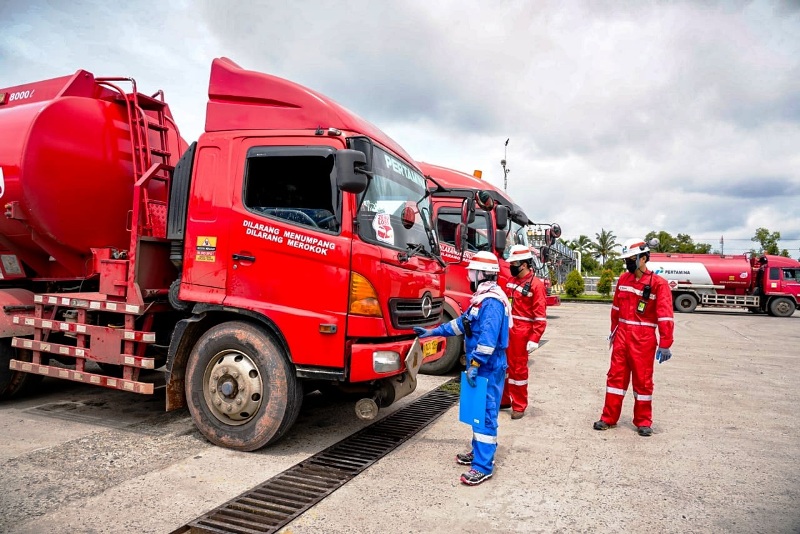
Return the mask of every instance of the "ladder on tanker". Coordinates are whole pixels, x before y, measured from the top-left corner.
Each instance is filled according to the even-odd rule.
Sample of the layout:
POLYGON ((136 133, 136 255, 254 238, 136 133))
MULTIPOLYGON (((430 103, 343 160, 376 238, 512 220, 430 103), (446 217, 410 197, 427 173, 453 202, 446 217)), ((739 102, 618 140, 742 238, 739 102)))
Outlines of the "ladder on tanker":
MULTIPOLYGON (((165 189, 164 198, 168 197, 173 170, 169 138, 171 132, 179 140, 177 127, 168 116, 162 90, 151 96, 139 93, 132 78, 95 78, 98 85, 113 92, 113 100, 126 108, 130 138, 133 181, 133 200, 130 219, 131 238, 128 250, 112 256, 109 251, 100 259, 100 291, 88 293, 59 293, 34 295, 34 315, 14 315, 12 323, 33 328, 33 337, 13 337, 11 346, 30 353, 26 359, 12 359, 9 366, 12 370, 86 383, 103 387, 144 394, 153 394, 155 384, 139 380, 141 371, 154 370, 157 359, 147 354, 147 347, 156 343, 156 335, 152 330, 155 315, 170 309, 167 303, 145 298, 137 280, 137 255, 141 255, 145 246, 155 246, 166 241, 167 203, 163 200, 151 198, 152 181, 162 182, 165 189), (101 365, 101 373, 87 369, 87 361, 101 365), (131 83, 132 91, 127 93, 119 87, 118 82, 131 83), (57 343, 50 340, 52 333, 59 333, 65 342, 57 343), (55 360, 68 366, 53 365, 55 360)), ((146 296, 156 296, 160 290, 152 290, 146 296)))

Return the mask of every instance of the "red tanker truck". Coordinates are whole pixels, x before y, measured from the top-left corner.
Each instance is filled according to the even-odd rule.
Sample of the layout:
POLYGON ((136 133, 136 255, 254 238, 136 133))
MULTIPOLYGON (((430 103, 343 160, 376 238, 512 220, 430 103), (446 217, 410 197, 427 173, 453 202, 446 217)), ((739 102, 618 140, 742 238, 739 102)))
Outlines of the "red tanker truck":
MULTIPOLYGON (((429 187, 432 192, 435 218, 443 258, 448 261, 444 309, 444 322, 457 317, 468 308, 472 293, 469 288, 466 268, 471 257, 477 252, 483 250, 491 251, 498 255, 500 267, 500 283, 503 288, 510 275, 510 267, 506 260, 511 246, 518 244, 530 245, 528 239, 530 220, 523 210, 510 199, 503 191, 476 177, 454 170, 419 161, 419 166, 430 182, 429 187), (491 209, 477 210, 474 218, 468 225, 466 235, 466 246, 463 254, 455 246, 463 199, 473 199, 478 191, 491 197, 491 209)), ((459 336, 448 340, 444 357, 426 363, 421 368, 422 373, 438 375, 449 372, 458 361, 463 351, 463 338, 459 336)), ((539 249, 534 249, 534 266, 537 276, 543 279, 548 292, 547 306, 560 306, 560 297, 550 294, 550 280, 545 267, 539 259, 539 249)), ((547 233, 557 232, 550 244, 560 235, 560 229, 556 224, 547 233)))
POLYGON ((182 139, 162 92, 142 95, 131 78, 100 78, 80 69, 73 75, 0 89, 0 198, 6 211, 0 225, 0 396, 10 397, 45 376, 149 395, 165 383, 167 410, 188 406, 196 426, 213 444, 252 451, 280 438, 298 417, 304 390, 341 386, 364 393, 356 408, 364 419, 416 389, 416 374, 423 360, 443 355, 444 338, 419 343, 411 327, 439 324, 444 304, 444 266, 432 226, 431 203, 424 178, 409 155, 384 133, 326 97, 286 80, 243 69, 224 57, 212 62, 204 133, 190 146, 182 139))
POLYGON ((716 307, 742 307, 754 312, 765 312, 777 317, 790 317, 800 306, 800 262, 783 256, 745 254, 739 255, 688 254, 652 253, 648 266, 651 270, 667 279, 672 290, 675 311, 692 313, 697 306, 716 307))

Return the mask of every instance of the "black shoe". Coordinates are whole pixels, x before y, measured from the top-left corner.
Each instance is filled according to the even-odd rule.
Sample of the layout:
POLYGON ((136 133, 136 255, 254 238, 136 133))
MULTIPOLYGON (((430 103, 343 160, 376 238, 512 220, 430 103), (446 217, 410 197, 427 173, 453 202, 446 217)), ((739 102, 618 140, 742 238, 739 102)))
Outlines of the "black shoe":
POLYGON ((511 404, 501 404, 500 406, 500 410, 512 409, 511 408, 511 404))
POLYGON ((474 455, 472 451, 468 453, 458 453, 456 456, 456 460, 457 464, 462 465, 471 465, 474 459, 474 455))
POLYGON ((597 420, 593 425, 594 430, 602 431, 607 430, 612 426, 614 426, 608 424, 602 420, 597 420))
POLYGON ((470 471, 461 475, 460 481, 464 484, 470 486, 474 486, 480 484, 486 480, 492 477, 492 473, 487 474, 471 469, 470 471))
POLYGON ((637 431, 639 436, 648 437, 652 436, 653 432, 651 427, 647 426, 641 426, 636 429, 638 430, 637 431))

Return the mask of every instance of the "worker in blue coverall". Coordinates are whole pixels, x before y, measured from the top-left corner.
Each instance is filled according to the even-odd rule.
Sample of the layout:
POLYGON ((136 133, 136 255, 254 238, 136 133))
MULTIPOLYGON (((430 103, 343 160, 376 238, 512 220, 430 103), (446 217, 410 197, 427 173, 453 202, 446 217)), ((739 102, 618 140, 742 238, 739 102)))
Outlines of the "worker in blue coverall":
POLYGON ((461 474, 460 482, 470 486, 478 485, 492 476, 494 469, 494 458, 497 446, 497 435, 499 407, 504 385, 507 366, 506 352, 511 321, 511 307, 506 295, 496 282, 499 271, 498 260, 491 252, 481 251, 473 256, 467 268, 473 294, 470 305, 466 312, 454 320, 430 330, 420 327, 413 327, 419 337, 464 335, 467 359, 466 377, 470 386, 475 387, 475 378, 480 376, 488 379, 485 419, 482 425, 473 425, 472 450, 468 453, 456 454, 457 464, 472 466, 468 472, 461 474))

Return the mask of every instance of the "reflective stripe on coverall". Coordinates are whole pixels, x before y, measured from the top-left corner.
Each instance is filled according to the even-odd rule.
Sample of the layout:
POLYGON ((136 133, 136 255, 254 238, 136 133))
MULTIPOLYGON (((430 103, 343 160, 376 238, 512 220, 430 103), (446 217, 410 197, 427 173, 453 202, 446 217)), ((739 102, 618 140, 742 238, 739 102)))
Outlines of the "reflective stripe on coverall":
POLYGON ((515 277, 510 279, 506 286, 506 292, 512 305, 513 326, 510 331, 508 354, 508 372, 502 398, 501 405, 510 405, 514 411, 524 412, 528 404, 529 355, 527 351, 527 342, 532 341, 538 344, 546 328, 546 292, 543 282, 532 273, 528 276, 521 280, 515 277), (527 283, 531 284, 527 295, 523 290, 527 283))
MULTIPOLYGON (((480 365, 477 372, 478 376, 486 377, 488 381, 486 409, 483 426, 473 425, 472 451, 474 455, 472 468, 485 474, 493 473, 493 463, 497 445, 497 435, 499 403, 502 394, 505 375, 507 367, 506 352, 508 345, 509 319, 504 305, 497 298, 486 298, 479 304, 471 307, 459 317, 432 330, 432 335, 447 336, 464 335, 468 368, 475 359, 480 365), (470 322, 471 335, 467 336, 463 325, 464 319, 470 322)), ((485 284, 494 282, 484 282, 478 289, 485 284)))
POLYGON ((652 425, 653 368, 656 347, 670 348, 673 342, 674 326, 672 296, 667 281, 648 270, 638 281, 633 274, 626 272, 620 276, 615 292, 611 312, 611 330, 613 337, 611 360, 607 378, 607 387, 604 407, 601 419, 609 425, 615 425, 619 419, 625 393, 632 378, 633 392, 635 398, 633 424, 638 427, 652 425), (648 283, 651 287, 651 294, 643 313, 637 313, 637 307, 643 295, 643 289, 648 283), (658 329, 658 340, 655 334, 658 329))

